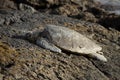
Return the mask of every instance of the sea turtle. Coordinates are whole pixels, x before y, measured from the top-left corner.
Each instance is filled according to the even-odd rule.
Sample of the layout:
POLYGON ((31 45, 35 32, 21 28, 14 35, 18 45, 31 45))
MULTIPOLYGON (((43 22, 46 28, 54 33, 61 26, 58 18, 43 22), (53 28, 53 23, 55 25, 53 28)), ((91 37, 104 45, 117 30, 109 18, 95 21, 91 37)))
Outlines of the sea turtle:
POLYGON ((88 55, 102 61, 106 62, 107 60, 103 55, 101 51, 102 49, 102 47, 101 47, 91 40, 78 32, 75 31, 65 27, 53 25, 48 24, 50 25, 46 25, 45 29, 43 31, 39 32, 34 32, 28 33, 26 34, 26 38, 29 40, 35 40, 35 43, 39 46, 46 49, 56 52, 61 53, 63 49, 64 50, 69 51, 73 53, 83 54, 88 55))

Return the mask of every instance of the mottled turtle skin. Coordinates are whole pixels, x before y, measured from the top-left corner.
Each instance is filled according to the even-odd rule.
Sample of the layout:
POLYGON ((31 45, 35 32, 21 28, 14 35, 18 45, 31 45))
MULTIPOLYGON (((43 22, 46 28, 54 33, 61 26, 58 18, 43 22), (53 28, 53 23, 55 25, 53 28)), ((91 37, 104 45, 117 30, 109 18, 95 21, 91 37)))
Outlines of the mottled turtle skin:
POLYGON ((85 54, 97 59, 105 62, 108 60, 102 55, 104 54, 100 54, 102 49, 102 47, 101 47, 94 42, 83 35, 75 31, 65 27, 53 25, 46 25, 45 29, 41 32, 38 35, 38 31, 37 34, 34 32, 30 33, 29 36, 27 34, 28 38, 27 36, 28 40, 29 40, 34 38, 35 40, 36 44, 43 48, 50 50, 54 52, 56 52, 61 53, 63 49, 64 50, 69 51, 73 53, 85 54), (33 37, 37 37, 35 38, 33 37))

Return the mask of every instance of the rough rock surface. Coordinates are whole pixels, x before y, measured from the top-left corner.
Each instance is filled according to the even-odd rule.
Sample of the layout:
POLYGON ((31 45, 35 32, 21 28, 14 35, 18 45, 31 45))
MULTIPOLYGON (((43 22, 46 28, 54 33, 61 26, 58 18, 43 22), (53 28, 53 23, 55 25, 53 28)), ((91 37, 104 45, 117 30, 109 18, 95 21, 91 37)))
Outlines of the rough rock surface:
POLYGON ((0 9, 17 9, 17 4, 13 1, 15 0, 1 0, 0 3, 0 9))
POLYGON ((103 28, 105 27, 98 25, 100 24, 92 23, 88 22, 70 18, 62 16, 55 15, 51 15, 43 13, 38 12, 34 13, 29 13, 25 11, 17 11, 15 10, 9 11, 0 10, 0 53, 1 51, 0 56, 6 57, 4 58, 6 59, 0 59, 0 79, 9 80, 21 80, 19 79, 26 80, 45 80, 43 79, 50 80, 101 80, 119 80, 120 78, 119 73, 120 75, 120 63, 119 65, 120 57, 120 32, 116 30, 111 28, 109 29, 103 28), (68 27, 75 30, 84 35, 94 40, 103 47, 103 51, 105 56, 107 57, 108 61, 107 63, 103 63, 99 61, 88 58, 84 56, 71 54, 70 52, 57 53, 51 52, 40 47, 35 44, 28 41, 23 37, 13 37, 19 34, 24 35, 24 32, 36 29, 40 29, 40 30, 44 28, 46 24, 52 24, 64 26, 68 27), (13 55, 15 54, 13 52, 11 56, 9 56, 11 52, 12 48, 16 52, 17 56, 13 55), (6 51, 7 49, 8 53, 3 53, 4 49, 6 51), (2 45, 7 44, 9 45, 5 45, 6 47, 2 45), (8 46, 11 48, 7 48, 8 46))
POLYGON ((120 62, 119 64, 120 58, 120 28, 119 30, 120 22, 120 17, 119 15, 111 14, 100 8, 98 4, 94 5, 94 4, 93 0, 1 0, 0 3, 0 9, 6 9, 4 10, 0 10, 0 58, 0 80, 119 80, 120 78, 119 73, 120 75, 120 62), (24 36, 27 31, 36 30, 42 30, 45 26, 47 24, 51 24, 63 26, 73 29, 86 36, 100 45, 103 49, 104 54, 108 60, 107 64, 81 55, 76 55, 65 51, 61 53, 57 53, 51 52, 38 46, 33 42, 30 42, 23 37, 22 37, 23 34, 24 36), (18 9, 23 11, 14 10, 18 9), (8 10, 11 9, 13 10, 8 10), (90 22, 85 22, 88 21, 90 22), (95 23, 90 23, 93 22, 95 23))
POLYGON ((85 8, 85 6, 89 6, 90 4, 94 5, 93 2, 94 4, 93 0, 21 0, 23 1, 18 1, 21 2, 28 3, 34 6, 41 7, 47 7, 58 6, 66 4, 70 4, 73 3, 85 8))

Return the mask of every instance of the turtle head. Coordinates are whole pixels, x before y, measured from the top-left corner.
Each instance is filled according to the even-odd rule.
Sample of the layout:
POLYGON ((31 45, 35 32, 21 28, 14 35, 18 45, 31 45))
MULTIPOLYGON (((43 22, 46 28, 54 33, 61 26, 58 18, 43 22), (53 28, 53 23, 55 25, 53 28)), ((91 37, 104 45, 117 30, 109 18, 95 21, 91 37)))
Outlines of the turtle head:
POLYGON ((26 35, 25 35, 27 40, 31 42, 35 43, 39 35, 39 33, 30 31, 31 32, 26 33, 26 35))

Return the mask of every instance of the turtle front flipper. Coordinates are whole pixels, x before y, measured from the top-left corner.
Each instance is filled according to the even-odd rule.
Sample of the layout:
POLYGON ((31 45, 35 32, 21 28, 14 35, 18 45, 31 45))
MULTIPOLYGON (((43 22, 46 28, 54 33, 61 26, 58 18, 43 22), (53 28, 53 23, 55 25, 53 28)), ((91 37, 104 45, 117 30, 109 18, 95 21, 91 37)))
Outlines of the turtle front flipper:
POLYGON ((37 45, 41 47, 52 51, 55 52, 61 53, 61 49, 60 49, 50 42, 45 38, 39 37, 36 42, 37 45))

